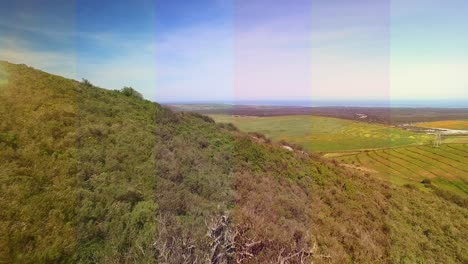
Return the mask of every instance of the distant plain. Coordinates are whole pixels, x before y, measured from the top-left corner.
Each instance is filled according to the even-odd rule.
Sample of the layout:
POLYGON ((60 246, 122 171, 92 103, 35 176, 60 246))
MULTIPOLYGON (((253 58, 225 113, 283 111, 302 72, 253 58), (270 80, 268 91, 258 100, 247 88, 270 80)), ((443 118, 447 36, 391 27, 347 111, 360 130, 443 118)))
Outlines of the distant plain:
POLYGON ((241 130, 248 132, 258 132, 263 134, 275 141, 282 140, 302 146, 307 151, 319 152, 342 151, 364 149, 384 148, 411 145, 417 145, 428 144, 433 137, 426 134, 395 128, 390 126, 328 117, 304 115, 281 116, 267 117, 243 116, 217 115, 210 115, 216 122, 223 123, 232 123, 241 130))

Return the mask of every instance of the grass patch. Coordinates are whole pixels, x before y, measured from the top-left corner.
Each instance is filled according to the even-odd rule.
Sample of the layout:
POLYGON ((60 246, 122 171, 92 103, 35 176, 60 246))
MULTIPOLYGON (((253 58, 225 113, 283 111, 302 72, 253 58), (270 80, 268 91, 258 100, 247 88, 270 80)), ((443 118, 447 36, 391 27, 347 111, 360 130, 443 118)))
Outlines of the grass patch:
POLYGON ((1 63, 0 65, 0 86, 7 84, 8 80, 8 75, 3 66, 2 65, 1 63))
POLYGON ((387 126, 327 117, 309 116, 302 116, 298 115, 292 116, 258 117, 248 116, 210 115, 216 122, 225 123, 232 123, 242 131, 251 132, 258 132, 263 134, 275 141, 284 140, 302 146, 308 151, 319 152, 325 151, 328 152, 350 150, 376 148, 384 148, 416 144, 423 144, 429 142, 432 138, 431 136, 387 126))
POLYGON ((468 136, 460 135, 454 136, 456 135, 451 136, 443 137, 442 141, 444 142, 442 143, 452 143, 467 144, 468 142, 468 136))

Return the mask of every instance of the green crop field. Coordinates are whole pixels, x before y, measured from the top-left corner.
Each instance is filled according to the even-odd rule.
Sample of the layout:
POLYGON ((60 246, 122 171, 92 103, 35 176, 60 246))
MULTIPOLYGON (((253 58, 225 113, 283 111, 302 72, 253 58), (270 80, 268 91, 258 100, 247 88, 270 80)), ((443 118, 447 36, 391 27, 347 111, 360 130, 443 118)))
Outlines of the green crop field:
POLYGON ((247 132, 258 132, 263 134, 275 141, 284 140, 288 142, 303 146, 307 151, 335 151, 392 147, 410 145, 417 145, 429 143, 433 137, 429 135, 418 133, 378 124, 372 124, 342 119, 305 115, 282 116, 266 117, 242 116, 218 115, 210 115, 216 122, 225 123, 232 123, 240 129, 247 132))
POLYGON ((443 143, 457 143, 464 144, 468 143, 468 136, 464 135, 456 135, 452 136, 443 137, 442 139, 443 143))
POLYGON ((341 157, 337 152, 327 156, 333 158, 344 164, 344 166, 378 175, 393 183, 400 185, 411 184, 425 190, 425 185, 421 183, 424 179, 430 180, 431 184, 443 190, 451 192, 466 198, 468 197, 468 144, 445 144, 437 148, 426 145, 394 148, 390 149, 373 150, 349 153, 342 153, 341 157))

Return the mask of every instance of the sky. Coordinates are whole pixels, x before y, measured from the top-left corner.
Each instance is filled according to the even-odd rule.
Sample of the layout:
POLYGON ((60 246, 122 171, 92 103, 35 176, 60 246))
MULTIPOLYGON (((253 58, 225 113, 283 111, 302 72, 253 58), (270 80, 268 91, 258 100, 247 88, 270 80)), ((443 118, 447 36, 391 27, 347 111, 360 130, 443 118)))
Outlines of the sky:
POLYGON ((260 100, 412 100, 465 99, 468 89, 468 1, 462 0, 391 0, 204 0, 192 1, 170 0, 101 1, 19 0, 0 2, 0 59, 16 63, 23 63, 48 72, 76 79, 86 78, 97 86, 113 89, 131 85, 150 100, 164 102, 260 100))

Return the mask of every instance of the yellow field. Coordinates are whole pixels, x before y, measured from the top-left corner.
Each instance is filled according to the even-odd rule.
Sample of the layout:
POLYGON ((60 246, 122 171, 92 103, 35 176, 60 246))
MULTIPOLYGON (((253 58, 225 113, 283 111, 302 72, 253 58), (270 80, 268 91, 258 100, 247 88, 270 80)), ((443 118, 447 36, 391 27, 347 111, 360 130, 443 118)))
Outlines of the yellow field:
POLYGON ((428 128, 444 128, 449 129, 464 130, 468 130, 468 120, 445 120, 441 121, 427 122, 416 123, 416 126, 428 128))

